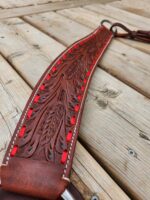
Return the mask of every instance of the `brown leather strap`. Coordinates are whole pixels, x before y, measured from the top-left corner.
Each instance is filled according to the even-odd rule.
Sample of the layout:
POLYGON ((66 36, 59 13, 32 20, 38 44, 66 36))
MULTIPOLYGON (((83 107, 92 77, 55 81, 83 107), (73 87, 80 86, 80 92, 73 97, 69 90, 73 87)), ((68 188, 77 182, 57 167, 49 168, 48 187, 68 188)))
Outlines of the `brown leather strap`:
POLYGON ((3 162, 1 174, 2 188, 6 190, 35 197, 53 200, 58 199, 67 187, 69 183, 69 179, 78 133, 80 123, 84 104, 88 88, 97 63, 102 56, 113 36, 112 32, 102 25, 89 35, 73 44, 58 57, 51 64, 41 78, 34 89, 23 112, 10 143, 3 162))
MULTIPOLYGON (((31 197, 25 196, 18 194, 2 190, 1 188, 0 191, 0 200, 40 200, 42 199, 31 197)), ((69 184, 68 188, 67 189, 70 193, 72 196, 74 200, 83 200, 83 198, 79 192, 74 186, 73 184, 69 184)), ((58 200, 62 200, 61 196, 58 200)))
POLYGON ((125 31, 125 33, 117 33, 119 32, 115 30, 114 32, 114 36, 117 37, 125 38, 133 40, 142 41, 140 42, 150 43, 150 31, 145 31, 141 30, 133 31, 128 28, 124 25, 120 23, 115 23, 111 26, 110 30, 113 31, 113 29, 119 27, 125 31))

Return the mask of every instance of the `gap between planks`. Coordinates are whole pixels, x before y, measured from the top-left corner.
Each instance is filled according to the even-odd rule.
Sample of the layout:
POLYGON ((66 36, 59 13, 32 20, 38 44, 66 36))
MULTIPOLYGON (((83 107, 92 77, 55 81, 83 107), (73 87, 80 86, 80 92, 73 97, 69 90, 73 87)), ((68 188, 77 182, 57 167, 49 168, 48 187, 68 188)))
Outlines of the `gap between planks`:
POLYGON ((150 1, 148 0, 131 0, 133 1, 129 0, 124 0, 120 1, 115 1, 110 3, 110 5, 114 6, 115 7, 119 8, 123 10, 125 10, 129 12, 137 14, 141 16, 143 16, 149 18, 150 18, 150 1))
POLYGON ((15 8, 0 10, 0 19, 10 18, 23 16, 28 15, 39 13, 50 11, 54 11, 62 9, 74 7, 81 6, 89 4, 98 3, 105 3, 112 2, 112 0, 79 0, 72 0, 72 1, 54 2, 43 5, 39 5, 31 6, 21 8, 15 8))
MULTIPOLYGON (((86 142, 88 148, 92 149, 99 159, 109 168, 109 172, 114 174, 114 176, 119 178, 125 186, 129 187, 130 191, 134 193, 138 200, 142 197, 146 199, 149 195, 149 189, 148 184, 144 185, 145 190, 143 193, 143 185, 140 184, 141 180, 149 184, 149 177, 147 175, 149 168, 149 139, 144 139, 145 137, 149 138, 149 114, 150 112, 148 99, 138 93, 131 88, 119 81, 102 70, 97 68, 89 90, 89 94, 87 98, 82 121, 80 137, 86 142), (136 152, 132 156, 127 152, 136 152)), ((5 23, 5 29, 1 29, 1 36, 5 36, 1 41, 1 50, 6 58, 10 60, 22 75, 23 74, 33 87, 39 78, 44 69, 49 65, 50 61, 54 59, 65 47, 59 43, 53 40, 45 34, 32 26, 18 19, 10 19, 9 22, 5 23)), ((76 41, 77 37, 81 38, 81 32, 75 36, 73 31, 83 29, 82 34, 87 34, 87 31, 91 32, 91 30, 71 21, 72 25, 74 29, 66 36, 64 31, 63 41, 66 39, 68 44, 71 43, 72 38, 76 41)), ((67 33, 71 29, 64 29, 67 33)), ((63 36, 59 34, 58 38, 63 36)))

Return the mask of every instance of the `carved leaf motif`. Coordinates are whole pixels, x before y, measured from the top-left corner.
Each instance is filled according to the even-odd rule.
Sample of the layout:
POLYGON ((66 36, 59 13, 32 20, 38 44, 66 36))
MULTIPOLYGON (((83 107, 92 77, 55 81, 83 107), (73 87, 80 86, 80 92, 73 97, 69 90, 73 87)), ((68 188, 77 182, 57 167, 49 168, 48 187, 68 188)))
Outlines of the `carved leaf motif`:
POLYGON ((78 116, 74 109, 74 106, 79 103, 78 96, 83 94, 81 88, 83 85, 83 81, 86 77, 87 80, 86 74, 91 68, 103 46, 105 35, 102 38, 102 34, 107 34, 100 31, 96 34, 93 34, 93 36, 85 42, 83 44, 79 44, 78 48, 74 48, 71 53, 67 53, 66 59, 62 59, 62 56, 60 57, 56 66, 58 70, 51 74, 50 80, 44 80, 45 88, 43 91, 38 91, 40 98, 39 103, 32 103, 33 113, 30 119, 25 121, 25 124, 27 128, 24 138, 18 140, 20 150, 17 155, 19 157, 31 157, 29 158, 53 162, 60 162, 61 155, 64 150, 68 149, 69 145, 66 141, 66 135, 68 131, 73 129, 73 125, 71 125, 70 120, 73 115, 78 116))

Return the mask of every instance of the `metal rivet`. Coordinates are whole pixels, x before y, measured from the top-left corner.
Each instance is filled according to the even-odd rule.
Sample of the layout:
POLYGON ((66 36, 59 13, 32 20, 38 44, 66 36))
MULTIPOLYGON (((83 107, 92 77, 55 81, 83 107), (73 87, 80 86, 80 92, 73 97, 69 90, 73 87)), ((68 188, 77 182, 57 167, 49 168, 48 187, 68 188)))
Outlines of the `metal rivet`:
POLYGON ((93 195, 91 199, 92 200, 99 200, 99 198, 95 195, 93 195))
POLYGON ((137 154, 133 149, 129 148, 128 149, 128 153, 132 156, 136 158, 137 158, 137 154))

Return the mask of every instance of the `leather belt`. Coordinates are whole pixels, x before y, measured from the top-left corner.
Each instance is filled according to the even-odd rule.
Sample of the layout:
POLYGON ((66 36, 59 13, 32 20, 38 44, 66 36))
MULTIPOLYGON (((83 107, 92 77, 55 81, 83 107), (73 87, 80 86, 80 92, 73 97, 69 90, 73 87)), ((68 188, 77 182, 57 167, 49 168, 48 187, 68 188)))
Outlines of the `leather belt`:
POLYGON ((122 25, 117 23, 112 25, 111 30, 102 24, 107 21, 104 20, 100 26, 90 34, 82 39, 76 42, 69 47, 59 56, 52 62, 36 85, 26 105, 12 138, 4 158, 1 168, 1 188, 0 195, 2 200, 7 199, 23 199, 27 200, 39 198, 53 200, 59 199, 61 196, 65 199, 82 199, 79 193, 72 189, 74 187, 69 186, 70 182, 70 173, 77 139, 85 100, 91 79, 97 64, 113 37, 125 37, 145 41, 149 40, 147 32, 138 33, 137 35, 122 25), (119 26, 128 32, 124 35, 118 34, 116 30, 114 32, 114 26, 119 26), (65 189, 69 187, 71 191, 75 191, 73 196, 68 198, 68 195, 72 195, 65 189), (26 195, 30 197, 22 196, 26 195))

